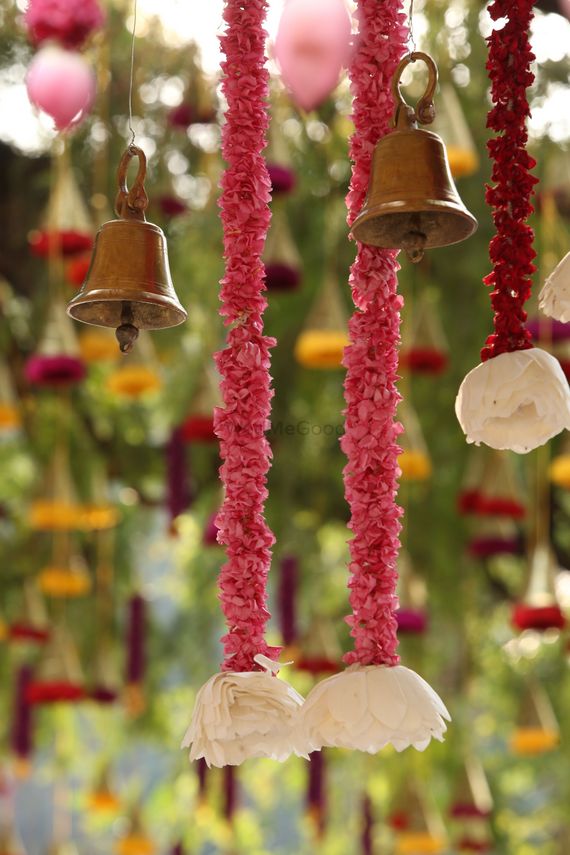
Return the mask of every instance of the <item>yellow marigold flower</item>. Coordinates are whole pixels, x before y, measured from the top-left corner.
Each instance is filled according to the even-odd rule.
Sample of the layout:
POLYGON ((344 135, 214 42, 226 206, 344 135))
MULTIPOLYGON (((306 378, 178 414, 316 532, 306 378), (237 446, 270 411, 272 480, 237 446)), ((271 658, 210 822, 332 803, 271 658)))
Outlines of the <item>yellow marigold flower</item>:
POLYGON ((118 369, 109 376, 107 383, 109 390, 116 395, 127 398, 135 399, 147 394, 158 391, 162 385, 162 381, 157 372, 143 366, 132 366, 118 369))
POLYGON ((115 506, 108 504, 103 504, 99 505, 84 505, 82 511, 82 527, 86 530, 101 530, 111 528, 117 525, 120 516, 118 510, 115 506))
POLYGON ((117 841, 116 848, 118 855, 151 855, 155 851, 155 847, 153 841, 145 835, 137 834, 130 834, 117 841))
POLYGON ((397 835, 395 850, 396 855, 428 855, 435 855, 444 851, 446 847, 445 841, 440 837, 433 835, 428 832, 404 832, 397 835))
POLYGON ((420 481, 428 479, 432 473, 432 465, 429 457, 424 451, 411 450, 402 452, 398 458, 398 464, 401 470, 401 480, 420 481))
POLYGON ((95 790, 88 795, 88 808, 94 812, 109 813, 118 811, 121 806, 121 800, 111 791, 107 789, 105 790, 95 790))
POLYGON ((88 574, 84 571, 76 569, 48 566, 41 571, 38 576, 38 585, 41 591, 48 596, 56 598, 73 598, 86 595, 91 590, 91 580, 88 574))
POLYGON ((454 178, 459 178, 471 175, 477 171, 478 167, 478 158, 475 151, 457 146, 446 146, 450 170, 454 178))
POLYGON ((513 753, 523 756, 528 756, 537 755, 551 751, 558 747, 560 741, 560 737, 558 731, 552 729, 535 726, 536 727, 517 727, 511 738, 510 745, 513 753))
POLYGON ((55 500, 37 500, 31 504, 29 512, 29 524, 32 529, 44 531, 61 531, 82 528, 82 516, 83 510, 81 505, 55 500))
POLYGON ((83 360, 88 363, 94 363, 105 361, 117 360, 120 355, 118 344, 113 335, 101 330, 94 329, 86 331, 79 336, 79 343, 80 353, 83 360))
POLYGON ((21 415, 18 407, 12 404, 4 403, 0 403, 0 430, 7 431, 14 430, 20 427, 21 423, 21 415))
POLYGON ((553 458, 549 468, 549 476, 551 481, 556 485, 570 490, 570 454, 562 454, 553 458))
POLYGON ((341 363, 345 347, 349 344, 348 335, 342 331, 318 330, 308 330, 300 333, 295 346, 295 357, 301 365, 308 368, 333 369, 341 367, 341 363))

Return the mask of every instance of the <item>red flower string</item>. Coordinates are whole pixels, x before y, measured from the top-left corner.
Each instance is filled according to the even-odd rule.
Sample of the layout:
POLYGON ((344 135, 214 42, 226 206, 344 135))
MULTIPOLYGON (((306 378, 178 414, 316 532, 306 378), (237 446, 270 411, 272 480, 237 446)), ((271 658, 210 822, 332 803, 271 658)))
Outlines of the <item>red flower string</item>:
POLYGON ((226 0, 224 17, 228 28, 220 40, 225 54, 223 90, 228 104, 222 136, 222 150, 227 166, 222 179, 221 212, 224 234, 225 275, 221 282, 221 314, 229 328, 226 348, 215 356, 222 379, 221 390, 224 407, 215 409, 215 430, 220 442, 221 465, 220 476, 225 488, 225 499, 217 517, 218 541, 226 545, 227 560, 220 572, 220 597, 229 632, 223 637, 225 656, 222 670, 241 671, 261 670, 252 658, 258 653, 274 658, 279 649, 267 647, 263 633, 268 619, 266 584, 274 538, 264 519, 264 505, 267 495, 266 480, 272 454, 265 433, 269 426, 271 396, 270 349, 276 342, 263 334, 263 313, 266 307, 264 269, 261 257, 269 224, 270 179, 263 155, 268 124, 268 73, 265 67, 265 32, 263 27, 268 0, 226 0))
MULTIPOLYGON (((400 397, 396 387, 402 298, 397 295, 397 252, 359 244, 356 259, 351 269, 350 282, 356 310, 349 324, 350 343, 345 352, 345 434, 340 442, 348 460, 344 470, 345 494, 351 510, 350 581, 352 615, 347 618, 355 641, 353 650, 344 657, 347 663, 396 665, 399 660, 397 653, 396 584, 401 510, 396 503, 399 447, 396 440, 402 429, 394 417, 400 397)), ((358 0, 358 14, 360 33, 349 71, 354 98, 353 115, 355 129, 350 148, 353 167, 350 189, 347 197, 348 221, 350 226, 362 207, 367 190, 373 151, 377 141, 389 131, 394 107, 390 89, 391 79, 405 48, 408 35, 400 0, 385 0, 380 15, 377 0, 358 0)))
POLYGON ((498 134, 486 144, 494 163, 492 174, 493 186, 487 186, 486 201, 492 207, 496 233, 490 244, 490 256, 494 270, 482 280, 492 288, 491 301, 494 312, 494 333, 489 336, 481 352, 482 361, 506 352, 532 348, 531 335, 524 325, 527 317, 524 305, 531 293, 531 276, 534 271, 533 231, 525 220, 534 209, 530 201, 537 179, 529 173, 536 163, 526 150, 527 138, 526 121, 530 113, 526 91, 535 78, 529 67, 534 57, 530 48, 528 32, 533 15, 533 0, 494 0, 488 10, 493 20, 507 19, 502 29, 494 30, 488 39, 489 49, 487 68, 491 82, 491 94, 494 105, 488 113, 487 126, 498 134))

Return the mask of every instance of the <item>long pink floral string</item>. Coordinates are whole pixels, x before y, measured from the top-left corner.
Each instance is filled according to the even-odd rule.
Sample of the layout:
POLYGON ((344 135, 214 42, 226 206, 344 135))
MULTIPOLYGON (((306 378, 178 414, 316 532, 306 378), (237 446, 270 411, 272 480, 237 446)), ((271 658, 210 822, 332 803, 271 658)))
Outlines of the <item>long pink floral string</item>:
MULTIPOLYGON (((345 351, 345 434, 340 442, 348 461, 344 469, 345 496, 351 508, 350 581, 352 614, 347 618, 354 641, 354 649, 343 657, 347 663, 396 665, 398 661, 395 611, 397 607, 396 587, 401 509, 396 502, 399 450, 397 439, 403 428, 394 418, 400 397, 396 387, 402 299, 397 293, 397 252, 358 244, 357 256, 350 273, 350 284, 356 309, 349 323, 350 344, 345 351)), ((351 185, 347 196, 348 222, 350 226, 362 207, 366 195, 375 143, 390 130, 394 106, 390 90, 391 79, 407 43, 408 31, 400 0, 358 0, 359 37, 349 72, 354 99, 353 114, 355 129, 350 148, 353 167, 351 185)))
POLYGON ((218 540, 226 546, 227 560, 220 572, 220 598, 229 631, 222 638, 225 655, 223 670, 242 671, 259 670, 252 657, 260 653, 274 658, 279 649, 267 647, 263 631, 268 618, 266 585, 274 537, 265 520, 266 480, 272 454, 265 433, 269 426, 270 404, 272 396, 269 352, 275 340, 263 335, 263 313, 266 307, 264 273, 261 257, 269 224, 270 180, 263 155, 268 125, 268 73, 266 69, 264 24, 267 0, 226 0, 223 16, 228 28, 220 40, 225 54, 223 91, 227 101, 226 121, 222 133, 222 152, 227 164, 222 180, 220 204, 224 235, 225 275, 221 282, 221 314, 229 328, 226 347, 214 357, 223 379, 220 386, 224 406, 215 410, 215 431, 220 441, 221 466, 220 476, 225 488, 224 502, 216 520, 219 529, 218 540))

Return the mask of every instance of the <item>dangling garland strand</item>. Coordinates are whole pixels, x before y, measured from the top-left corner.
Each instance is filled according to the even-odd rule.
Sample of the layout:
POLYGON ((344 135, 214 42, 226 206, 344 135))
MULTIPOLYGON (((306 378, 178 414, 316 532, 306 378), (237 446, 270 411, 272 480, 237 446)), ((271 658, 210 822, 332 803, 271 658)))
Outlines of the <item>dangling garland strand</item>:
POLYGON ((221 314, 230 328, 225 349, 214 356, 222 377, 221 390, 224 407, 215 410, 215 431, 220 440, 221 467, 220 476, 225 488, 225 498, 217 519, 219 541, 226 545, 227 560, 220 572, 221 605, 229 628, 223 640, 225 655, 223 670, 248 671, 259 669, 253 658, 257 653, 273 657, 279 650, 267 646, 263 633, 269 614, 266 605, 266 583, 274 538, 264 518, 264 504, 267 496, 266 479, 272 454, 266 436, 271 402, 270 349, 276 342, 263 334, 263 313, 266 307, 264 273, 261 257, 270 220, 270 181, 263 153, 268 125, 268 72, 265 67, 265 31, 263 26, 267 5, 266 0, 227 0, 224 13, 227 29, 221 40, 226 59, 222 64, 224 75, 222 89, 227 101, 226 121, 222 133, 222 152, 227 164, 221 184, 222 194, 219 203, 224 231, 225 275, 221 283, 221 314))
POLYGON ((225 349, 214 356, 222 378, 221 390, 224 407, 215 409, 214 423, 223 462, 219 473, 225 488, 224 502, 216 520, 219 529, 218 540, 226 545, 227 560, 220 572, 220 598, 229 631, 222 638, 225 656, 221 672, 210 678, 198 692, 190 724, 181 746, 189 748, 190 761, 204 758, 208 765, 234 766, 251 757, 269 757, 283 762, 293 750, 291 732, 304 699, 283 680, 274 678, 279 666, 275 661, 280 649, 267 646, 264 631, 268 618, 266 584, 274 538, 263 517, 271 452, 265 433, 269 426, 270 404, 272 398, 269 351, 276 341, 263 335, 263 313, 266 308, 264 270, 261 257, 269 224, 270 177, 261 153, 266 145, 268 82, 264 50, 266 35, 263 26, 268 0, 226 0, 224 13, 227 29, 221 40, 225 54, 223 90, 228 103, 221 148, 227 165, 222 181, 220 205, 224 234, 225 275, 221 282, 221 313, 229 330, 225 349))
MULTIPOLYGON (((490 34, 487 67, 491 81, 492 107, 488 113, 487 126, 496 133, 488 143, 489 153, 494 162, 492 173, 493 185, 486 188, 486 200, 492 209, 496 233, 489 246, 493 270, 483 281, 491 288, 494 329, 481 351, 481 363, 468 373, 461 384, 455 406, 457 416, 468 442, 483 443, 495 449, 526 453, 540 446, 564 429, 570 429, 570 395, 567 382, 557 360, 549 353, 532 345, 525 323, 527 316, 524 306, 531 293, 531 278, 534 271, 533 231, 526 221, 533 208, 530 202, 536 180, 530 173, 536 163, 526 150, 527 137, 526 122, 530 114, 527 91, 534 78, 529 66, 534 58, 530 48, 528 33, 533 14, 533 0, 493 0, 488 11, 494 20, 504 20, 504 25, 490 34)), ((541 305, 546 303, 543 291, 541 305)))
MULTIPOLYGON (((396 441, 402 429, 395 417, 400 396, 396 387, 402 299, 397 293, 397 252, 359 244, 356 259, 351 268, 350 283, 356 310, 349 323, 350 346, 345 350, 345 433, 340 443, 348 461, 344 469, 345 495, 351 509, 350 580, 352 615, 347 618, 354 640, 354 650, 344 656, 347 663, 396 665, 399 660, 397 653, 396 588, 401 509, 396 503, 399 446, 396 441)), ((347 199, 349 227, 362 208, 367 191, 375 143, 391 129, 394 106, 390 88, 392 76, 405 50, 408 32, 399 2, 385 2, 379 15, 377 0, 361 0, 359 7, 360 32, 358 47, 350 67, 351 88, 354 96, 353 113, 355 132, 351 139, 350 154, 353 161, 352 179, 347 199)))
MULTIPOLYGON (((351 509, 350 580, 352 615, 348 617, 355 648, 344 656, 348 669, 315 685, 303 705, 294 748, 299 755, 332 745, 375 753, 390 742, 398 751, 412 745, 422 751, 433 737, 441 741, 449 714, 438 695, 416 673, 398 664, 395 609, 401 509, 396 504, 400 424, 394 419, 400 396, 396 387, 402 299, 397 293, 397 253, 360 244, 349 277, 356 309, 349 324, 350 344, 345 351, 345 433, 341 442, 347 458, 344 474, 346 497, 351 509)), ((347 201, 350 226, 364 203, 375 143, 390 130, 394 106, 390 89, 392 77, 404 51, 408 35, 400 0, 383 0, 380 14, 377 0, 358 0, 359 37, 350 67, 355 132, 351 142, 353 173, 347 201)))
POLYGON ((529 173, 537 163, 526 151, 527 135, 526 123, 530 113, 526 90, 535 80, 530 68, 534 56, 530 47, 528 32, 533 15, 533 0, 494 0, 488 10, 493 20, 507 19, 503 28, 494 30, 488 38, 489 52, 486 66, 490 77, 493 106, 488 114, 487 126, 498 135, 488 141, 487 148, 494 163, 492 173, 493 186, 487 186, 486 201, 492 209, 496 233, 490 243, 490 256, 494 270, 482 280, 492 288, 491 301, 494 312, 494 333, 489 335, 480 358, 485 361, 502 353, 532 348, 531 336, 525 325, 527 314, 523 307, 531 292, 531 277, 536 268, 532 262, 536 255, 533 249, 534 232, 526 221, 534 209, 530 201, 537 179, 529 173))

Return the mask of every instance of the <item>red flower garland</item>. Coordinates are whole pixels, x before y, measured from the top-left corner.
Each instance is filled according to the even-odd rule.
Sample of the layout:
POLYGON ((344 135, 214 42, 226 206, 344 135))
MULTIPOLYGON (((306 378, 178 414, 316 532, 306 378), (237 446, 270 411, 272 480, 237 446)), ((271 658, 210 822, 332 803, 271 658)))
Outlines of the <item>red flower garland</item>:
MULTIPOLYGON (((350 282, 356 310, 349 323, 350 344, 346 349, 343 362, 347 369, 345 384, 345 434, 340 442, 348 462, 344 469, 345 494, 351 510, 350 579, 352 615, 347 618, 355 641, 354 650, 344 656, 345 663, 396 665, 399 660, 397 653, 396 584, 401 510, 396 503, 399 447, 396 440, 403 428, 394 418, 400 397, 396 387, 402 299, 397 293, 397 252, 359 244, 357 256, 351 269, 350 282)), ((355 130, 350 147, 353 169, 350 189, 347 198, 348 222, 351 226, 363 205, 367 191, 372 157, 375 143, 390 130, 393 108, 390 82, 405 48, 408 33, 399 1, 385 2, 379 15, 378 0, 360 0, 358 7, 360 33, 349 71, 354 98, 353 115, 355 130)))
POLYGON ((221 282, 221 314, 230 328, 226 348, 215 356, 222 379, 221 390, 224 407, 215 409, 215 431, 220 440, 220 476, 225 488, 225 500, 217 517, 218 541, 226 545, 227 560, 220 572, 221 601, 229 632, 223 637, 225 659, 222 670, 241 671, 261 670, 254 660, 256 653, 274 658, 279 649, 267 647, 263 633, 268 618, 266 584, 274 538, 265 521, 266 480, 272 454, 265 433, 269 426, 271 396, 270 349, 276 342, 263 334, 263 313, 266 307, 262 253, 269 224, 270 179, 263 155, 268 125, 268 73, 265 67, 265 17, 268 0, 226 0, 224 18, 228 26, 220 40, 225 54, 223 90, 228 104, 222 136, 222 153, 228 165, 222 178, 221 215, 224 231, 225 275, 221 282))
POLYGON ((492 207, 496 233, 490 244, 490 256, 494 270, 482 280, 492 288, 491 301, 494 312, 494 333, 489 335, 481 352, 482 362, 506 352, 532 348, 531 336, 525 325, 527 314, 523 306, 531 292, 531 276, 536 268, 532 262, 536 254, 532 248, 534 233, 525 220, 534 209, 530 201, 537 179, 529 173, 536 163, 526 150, 527 138, 526 121, 530 113, 526 91, 535 78, 529 68, 534 57, 530 48, 528 32, 533 15, 533 0, 494 0, 488 10, 494 21, 506 17, 506 24, 500 29, 494 30, 488 39, 489 49, 487 68, 491 82, 491 93, 494 106, 488 113, 487 126, 498 134, 486 144, 494 163, 492 174, 493 186, 487 186, 486 201, 492 207))

